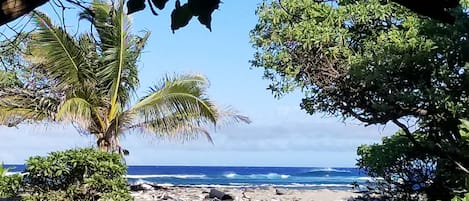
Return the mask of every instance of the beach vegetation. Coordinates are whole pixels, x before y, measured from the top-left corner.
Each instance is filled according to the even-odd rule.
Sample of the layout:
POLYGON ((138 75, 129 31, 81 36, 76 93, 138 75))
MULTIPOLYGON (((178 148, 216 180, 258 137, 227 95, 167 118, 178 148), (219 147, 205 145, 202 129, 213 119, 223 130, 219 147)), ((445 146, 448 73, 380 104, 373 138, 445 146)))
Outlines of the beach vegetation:
POLYGON ((22 196, 23 200, 80 200, 84 201, 93 200, 132 200, 125 176, 127 168, 124 164, 120 155, 116 153, 103 152, 95 149, 88 148, 86 149, 74 149, 63 151, 52 152, 43 157, 39 156, 30 157, 26 162, 26 168, 23 173, 24 175, 24 188, 27 189, 22 196))
POLYGON ((144 32, 139 36, 131 33, 131 21, 126 14, 122 0, 112 5, 99 1, 94 1, 90 8, 80 14, 81 19, 89 21, 93 28, 93 33, 86 32, 76 36, 66 32, 65 28, 54 24, 44 13, 34 12, 33 17, 37 28, 25 45, 24 64, 19 68, 14 70, 22 83, 9 87, 0 88, 0 124, 12 126, 22 123, 57 122, 70 123, 82 134, 95 135, 100 150, 129 154, 129 150, 123 149, 119 140, 121 135, 131 133, 148 133, 163 139, 189 140, 201 135, 210 140, 209 129, 240 122, 250 123, 249 118, 240 114, 229 107, 223 108, 216 105, 206 94, 210 83, 204 75, 194 73, 166 75, 140 98, 136 98, 136 91, 139 86, 138 70, 137 63, 149 36, 149 32, 144 32))
MULTIPOLYGON (((435 171, 439 173, 434 177, 428 177, 435 183, 441 183, 441 192, 433 191, 446 200, 464 186, 459 180, 461 173, 469 173, 469 158, 467 152, 468 142, 460 132, 461 119, 469 118, 469 97, 469 75, 468 71, 469 53, 469 17, 467 13, 467 5, 464 3, 450 10, 455 17, 454 25, 420 16, 397 4, 379 0, 355 1, 319 1, 297 0, 271 1, 267 0, 260 4, 256 13, 260 19, 251 33, 251 42, 257 50, 251 62, 253 67, 264 69, 264 78, 271 81, 268 89, 278 98, 288 93, 299 89, 304 95, 300 107, 310 114, 320 113, 347 119, 355 119, 366 125, 377 125, 394 124, 401 130, 396 137, 386 138, 383 142, 387 151, 381 147, 361 147, 362 155, 370 152, 395 151, 389 156, 371 156, 369 160, 390 157, 388 161, 380 161, 383 170, 396 173, 392 168, 399 168, 402 174, 420 174, 412 163, 426 164, 430 161, 436 160, 435 171), (406 144, 407 149, 403 149, 400 143, 406 144), (438 178, 450 178, 440 182, 438 178), (414 154, 408 153, 410 148, 414 154), (449 175, 443 177, 443 172, 449 175)), ((418 192, 416 187, 405 188, 412 192, 418 192)))
MULTIPOLYGON (((361 145, 357 150, 358 159, 357 166, 362 169, 375 180, 368 187, 375 193, 379 194, 383 198, 395 200, 426 200, 447 200, 456 195, 462 195, 466 191, 465 180, 466 173, 460 170, 455 172, 454 164, 446 158, 437 156, 428 152, 422 151, 421 147, 417 147, 406 137, 402 135, 402 130, 391 136, 383 138, 382 142, 369 145, 361 145)), ((425 147, 434 145, 427 140, 428 135, 421 133, 415 135, 421 146, 425 147)))
POLYGON ((0 164, 0 199, 8 199, 15 198, 17 197, 22 185, 22 175, 18 174, 8 174, 10 169, 11 168, 5 168, 3 164, 0 164))

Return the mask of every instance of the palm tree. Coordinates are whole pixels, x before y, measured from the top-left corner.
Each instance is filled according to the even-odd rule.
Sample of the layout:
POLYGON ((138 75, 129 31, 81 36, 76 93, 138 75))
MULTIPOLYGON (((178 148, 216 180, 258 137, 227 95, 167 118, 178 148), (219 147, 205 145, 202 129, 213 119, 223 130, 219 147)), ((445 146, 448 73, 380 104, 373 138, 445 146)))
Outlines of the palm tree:
POLYGON ((96 0, 87 11, 81 13, 80 17, 90 21, 96 33, 86 33, 74 38, 62 28, 53 24, 46 15, 37 12, 33 15, 38 28, 28 44, 29 55, 26 60, 34 67, 28 69, 36 71, 42 78, 35 82, 25 84, 19 88, 11 89, 5 88, 0 90, 0 124, 15 124, 26 121, 48 121, 72 123, 80 133, 91 134, 97 137, 97 146, 102 150, 122 153, 126 152, 120 145, 119 136, 132 131, 150 133, 163 138, 190 139, 204 134, 211 141, 208 128, 216 128, 222 123, 251 122, 248 118, 229 109, 223 110, 215 105, 207 96, 206 92, 209 82, 204 76, 197 74, 184 74, 164 77, 158 85, 150 88, 147 95, 135 101, 131 100, 139 84, 137 66, 137 62, 149 35, 148 31, 142 36, 129 34, 130 22, 125 14, 122 0, 116 5, 110 5, 96 0))

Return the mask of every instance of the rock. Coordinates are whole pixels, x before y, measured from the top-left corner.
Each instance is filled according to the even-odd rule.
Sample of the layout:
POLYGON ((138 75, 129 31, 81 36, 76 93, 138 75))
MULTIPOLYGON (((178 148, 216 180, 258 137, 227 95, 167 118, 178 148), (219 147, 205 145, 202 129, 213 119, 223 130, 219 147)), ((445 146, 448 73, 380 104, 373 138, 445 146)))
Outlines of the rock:
POLYGON ((209 193, 209 198, 217 198, 219 200, 233 200, 233 197, 232 196, 225 193, 221 191, 215 189, 211 189, 209 193))
POLYGON ((130 185, 130 190, 133 191, 143 191, 152 190, 155 188, 152 185, 144 183, 139 183, 141 184, 130 185))
POLYGON ((284 195, 285 193, 285 192, 279 189, 275 189, 275 194, 278 195, 284 195))

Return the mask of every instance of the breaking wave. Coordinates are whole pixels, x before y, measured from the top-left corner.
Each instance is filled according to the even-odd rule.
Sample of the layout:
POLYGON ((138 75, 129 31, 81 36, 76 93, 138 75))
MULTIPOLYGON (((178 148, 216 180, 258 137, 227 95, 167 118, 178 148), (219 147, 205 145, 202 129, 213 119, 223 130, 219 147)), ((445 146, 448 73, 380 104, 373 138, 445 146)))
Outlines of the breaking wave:
POLYGON ((207 177, 205 176, 207 175, 199 174, 190 175, 192 174, 180 174, 182 175, 176 174, 154 174, 152 175, 127 175, 126 178, 132 179, 136 179, 155 178, 168 178, 187 179, 192 179, 190 178, 199 179, 207 177))

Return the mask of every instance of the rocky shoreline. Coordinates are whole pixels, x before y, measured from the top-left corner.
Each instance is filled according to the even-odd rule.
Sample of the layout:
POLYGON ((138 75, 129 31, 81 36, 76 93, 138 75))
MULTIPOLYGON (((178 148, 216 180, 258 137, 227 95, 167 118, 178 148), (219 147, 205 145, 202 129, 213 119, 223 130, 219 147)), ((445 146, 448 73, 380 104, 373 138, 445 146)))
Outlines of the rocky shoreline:
POLYGON ((327 189, 315 190, 305 190, 291 189, 268 187, 270 188, 252 188, 208 187, 175 186, 163 186, 147 183, 143 183, 131 186, 132 194, 136 201, 187 201, 214 201, 223 200, 246 201, 344 201, 351 200, 361 194, 346 190, 331 190, 327 189))

